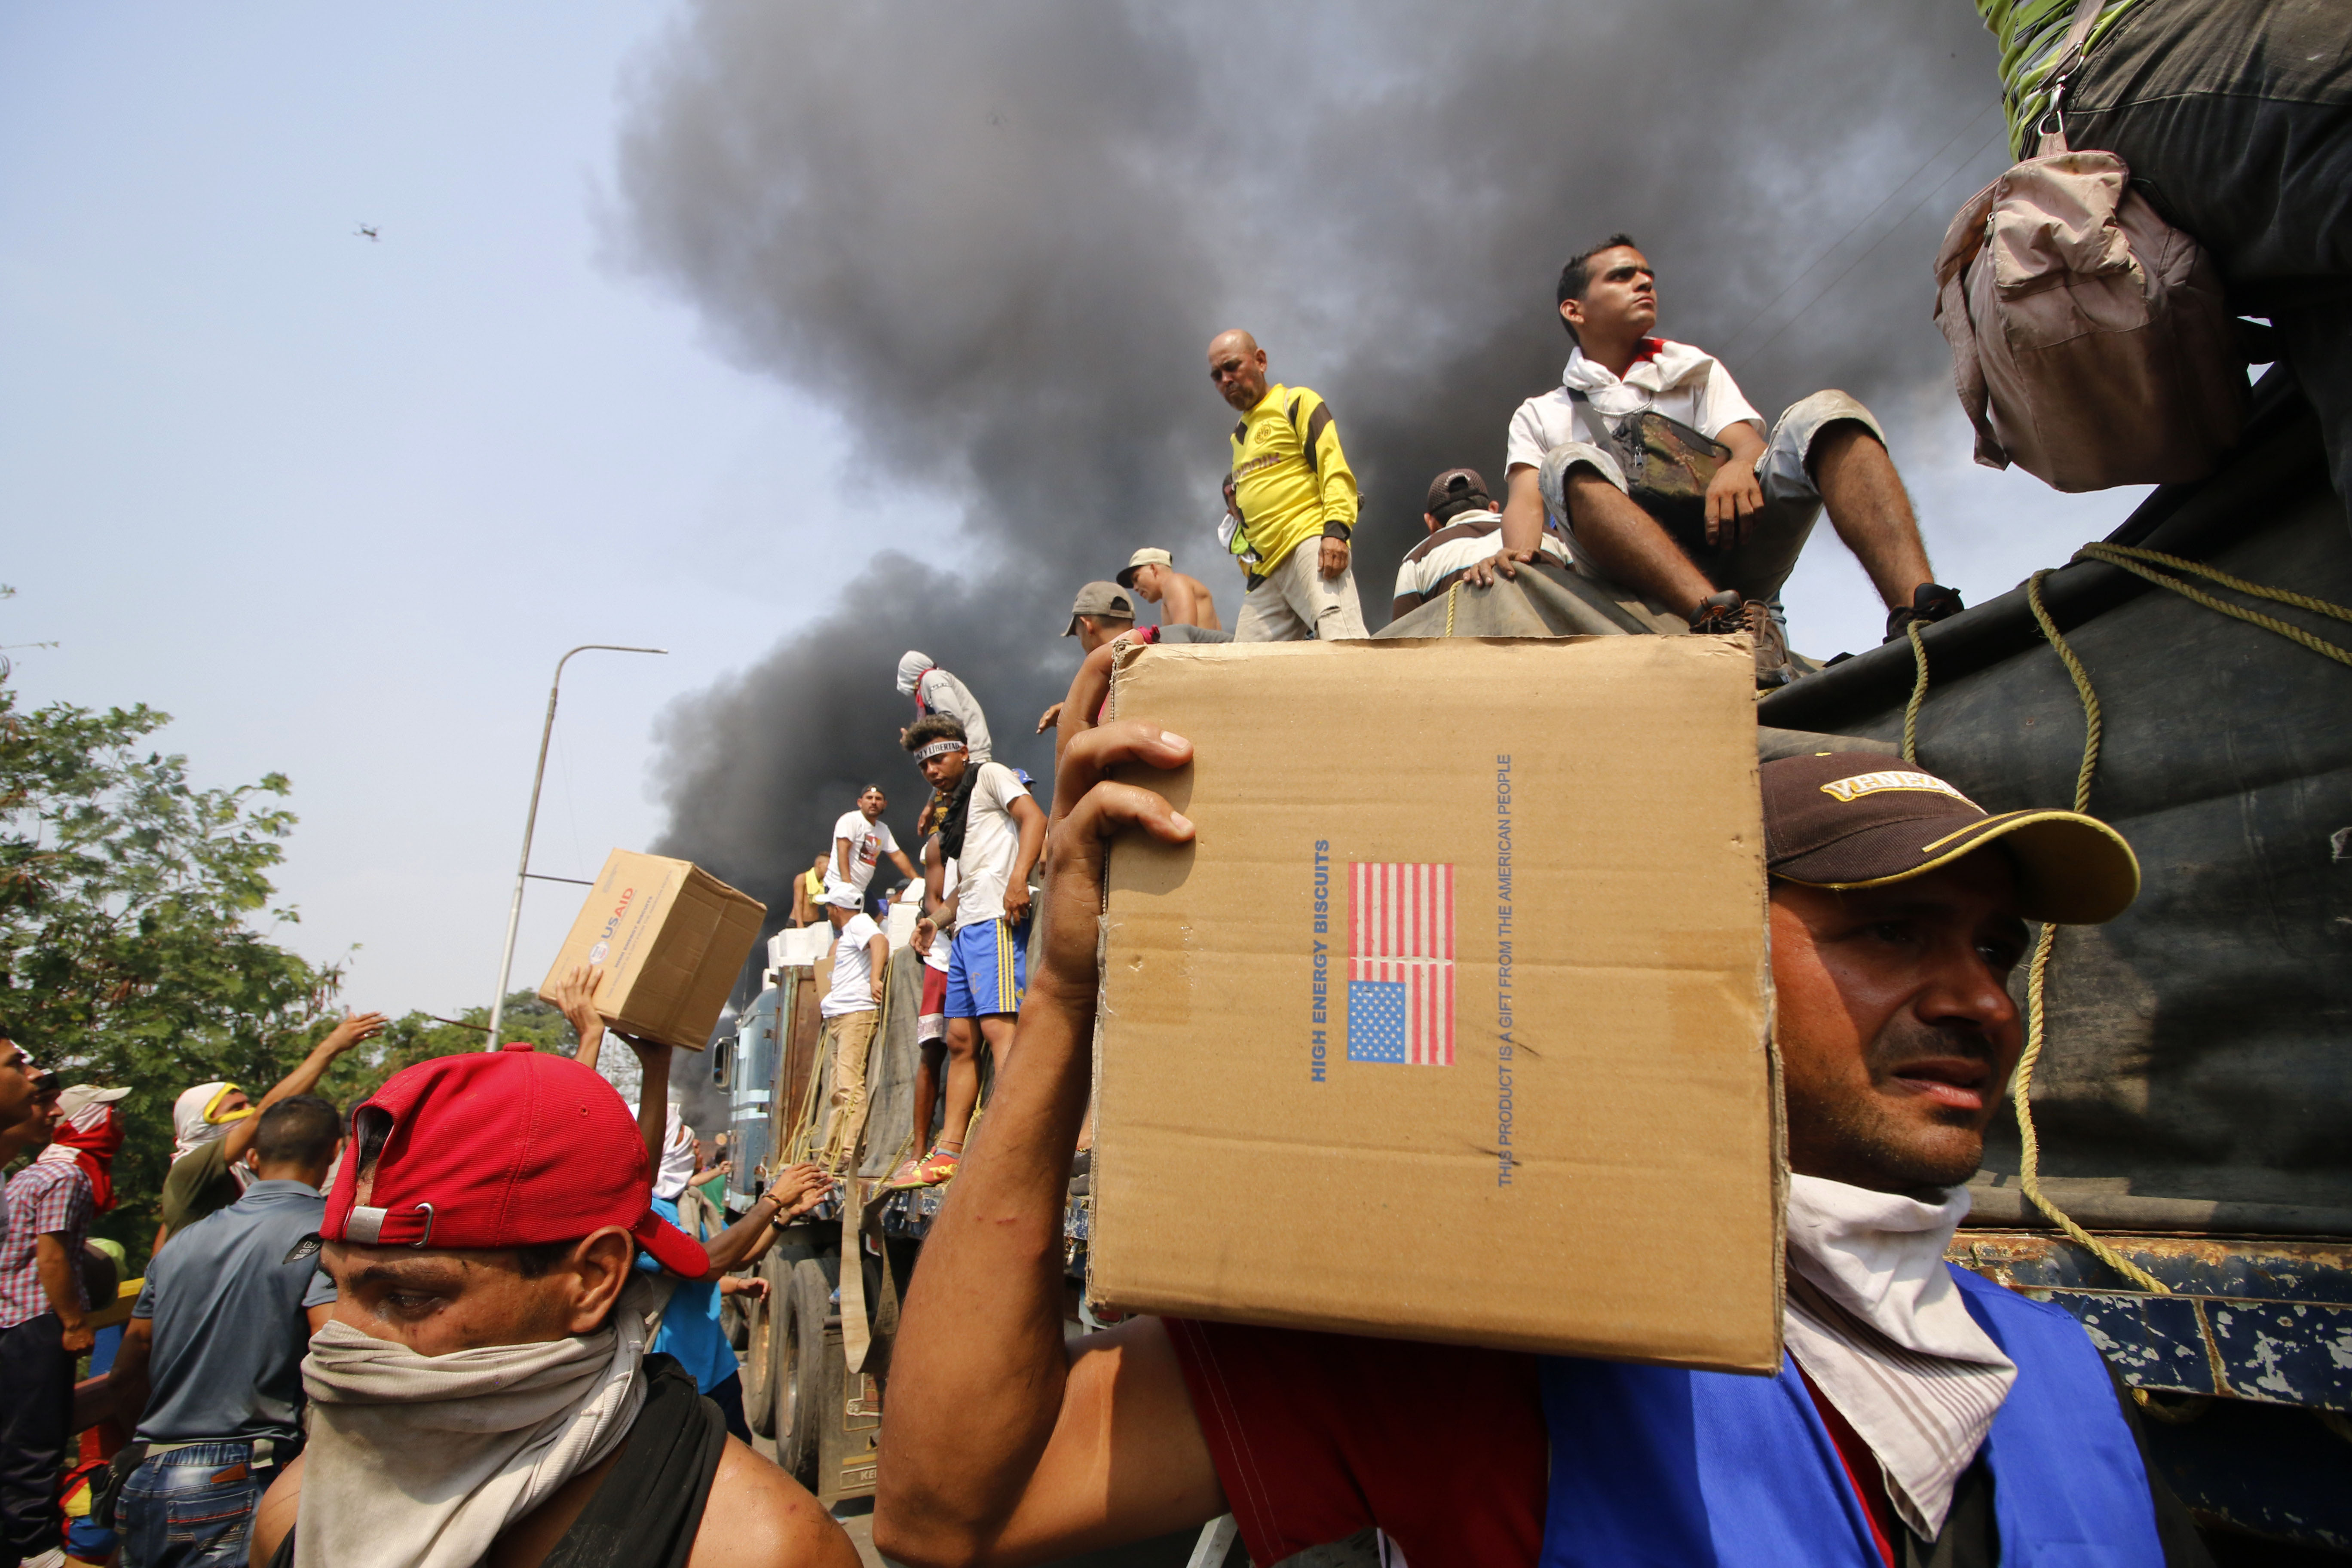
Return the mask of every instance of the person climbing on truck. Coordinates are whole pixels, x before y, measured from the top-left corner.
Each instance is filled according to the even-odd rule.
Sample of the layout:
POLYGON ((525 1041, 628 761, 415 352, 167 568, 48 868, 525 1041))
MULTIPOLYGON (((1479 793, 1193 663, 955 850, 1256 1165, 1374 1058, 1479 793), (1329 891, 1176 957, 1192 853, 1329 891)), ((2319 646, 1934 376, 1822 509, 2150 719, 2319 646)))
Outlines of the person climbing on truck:
POLYGON ((2352 30, 2341 7, 2299 0, 2098 0, 2084 54, 2068 75, 2065 43, 2079 0, 1975 0, 1987 28, 1995 35, 2011 145, 2018 159, 2033 156, 2042 131, 2061 117, 2069 148, 2115 153, 2159 216, 2199 240, 2221 268, 2233 310, 2271 320, 2281 353, 2318 416, 2337 499, 2352 509, 2352 30))
MULTIPOLYGON (((1132 639, 1147 645, 1161 643, 1175 644, 1224 643, 1235 640, 1234 636, 1223 630, 1181 622, 1138 628, 1133 599, 1120 584, 1102 580, 1086 584, 1078 593, 1064 636, 1077 637, 1084 654, 1090 657, 1115 641, 1132 639)), ((1058 727, 1066 702, 1057 700, 1042 713, 1037 732, 1058 727)))
POLYGON ((1559 386, 1523 402, 1508 426, 1504 550, 1522 562, 1539 547, 1548 520, 1564 530, 1580 569, 1686 621, 1695 632, 1752 636, 1759 687, 1780 687, 1795 675, 1774 603, 1822 510, 1888 605, 1890 640, 1913 620, 1941 620, 1962 607, 1956 591, 1936 584, 1911 506, 1874 415, 1844 392, 1819 391, 1787 408, 1769 434, 1725 367, 1701 349, 1654 335, 1659 307, 1653 268, 1631 237, 1621 233, 1569 259, 1557 284, 1558 314, 1573 344, 1559 386))
POLYGON ((818 1162, 830 1175, 841 1176, 855 1154, 866 1105, 868 1058, 886 985, 889 942, 878 924, 849 897, 838 897, 826 906, 835 937, 831 952, 831 984, 819 1007, 824 1023, 820 1055, 832 1065, 832 1086, 818 1162))
MULTIPOLYGON (((1391 605, 1391 619, 1399 618, 1442 594, 1480 563, 1488 561, 1503 549, 1502 522, 1483 476, 1471 468, 1456 468, 1440 472, 1428 488, 1423 520, 1427 537, 1409 552, 1401 564, 1391 605)), ((1569 562, 1566 542, 1556 530, 1546 528, 1538 548, 1548 563, 1564 567, 1569 562)))
POLYGON ((1130 589, 1145 601, 1161 605, 1161 626, 1187 625, 1211 630, 1223 630, 1212 593, 1202 581, 1174 569, 1171 552, 1153 546, 1136 550, 1128 566, 1116 574, 1118 585, 1130 589))
POLYGON ((1210 374, 1222 397, 1242 416, 1231 433, 1233 490, 1228 508, 1236 523, 1228 548, 1244 564, 1247 589, 1234 640, 1252 642, 1366 637, 1350 563, 1351 537, 1359 509, 1358 487, 1328 405, 1310 389, 1267 383, 1267 355, 1246 331, 1221 332, 1208 346, 1210 374))
POLYGON ((1943 780, 1879 754, 1839 753, 1773 761, 1761 770, 1770 944, 1790 1176, 1783 1363, 1767 1377, 1147 1317, 1066 1343, 1061 1231, 1069 1144, 1087 1110, 1098 977, 1097 927, 1109 841, 1136 834, 1181 846, 1194 826, 1138 774, 1184 769, 1195 748, 1153 724, 1125 719, 1074 736, 1059 767, 1039 970, 1013 1064, 997 1083, 986 1133, 929 1232, 896 1342, 874 1520, 877 1548, 909 1564, 1040 1562, 1199 1525, 1230 1510, 1253 1562, 1271 1563, 1377 1526, 1416 1568, 1500 1568, 1532 1563, 1962 1564, 2051 1561, 2085 1552, 2117 1566, 2210 1563, 2186 1513, 2141 1456, 2134 1407, 2076 1320, 1943 1261, 2021 1039, 2007 982, 2034 921, 2095 923, 2118 915, 2137 894, 2138 867, 2120 836, 2087 816, 2041 809, 1987 815, 1943 780))
POLYGON ((936 665, 926 653, 911 650, 902 655, 898 668, 897 688, 900 694, 914 697, 918 719, 938 713, 956 720, 968 737, 973 761, 987 762, 992 755, 989 726, 978 700, 960 679, 936 665))
POLYGON ((979 1093, 978 1044, 986 1044, 1001 1073, 1010 1058, 1025 981, 1031 898, 1028 879, 1045 844, 1046 820, 1014 770, 994 762, 972 762, 960 725, 942 714, 918 721, 903 740, 929 783, 950 802, 940 836, 940 867, 926 863, 927 919, 950 933, 945 1012, 950 1026, 945 1112, 939 1138, 918 1163, 913 1175, 919 1184, 938 1184, 954 1176, 979 1093), (959 876, 951 909, 945 901, 943 865, 952 861, 959 876), (960 1019, 980 1035, 977 1043, 954 1026, 960 1019))

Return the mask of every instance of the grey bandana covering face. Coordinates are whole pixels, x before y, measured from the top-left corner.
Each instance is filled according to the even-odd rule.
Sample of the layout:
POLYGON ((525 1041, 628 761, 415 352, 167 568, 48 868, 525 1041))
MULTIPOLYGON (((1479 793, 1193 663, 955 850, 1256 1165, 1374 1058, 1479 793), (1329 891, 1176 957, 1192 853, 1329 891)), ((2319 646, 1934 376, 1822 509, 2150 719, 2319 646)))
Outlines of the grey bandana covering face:
POLYGON ((314 1336, 302 1373, 312 1412, 296 1531, 295 1568, 469 1568, 484 1560, 499 1531, 536 1509, 562 1484, 607 1458, 625 1438, 646 1398, 643 1356, 667 1292, 634 1272, 607 1325, 591 1334, 537 1343, 487 1347, 429 1357, 331 1321, 314 1336))
POLYGON ((1941 1531, 1957 1481, 1970 1464, 2016 1376, 2015 1367, 1969 1314, 1943 1256, 1971 1200, 1966 1188, 1954 1188, 1937 1205, 1797 1173, 1790 1178, 1788 1230, 1790 1261, 1783 1334, 1791 1357, 1878 1458, 1893 1506, 1911 1531, 1931 1542, 1941 1531))

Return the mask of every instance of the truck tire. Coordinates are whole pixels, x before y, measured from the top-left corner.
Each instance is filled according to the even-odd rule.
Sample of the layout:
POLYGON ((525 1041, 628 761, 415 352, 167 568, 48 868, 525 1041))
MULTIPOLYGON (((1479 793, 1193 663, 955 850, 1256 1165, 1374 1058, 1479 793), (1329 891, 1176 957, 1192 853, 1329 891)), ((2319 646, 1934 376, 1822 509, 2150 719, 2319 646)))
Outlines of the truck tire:
MULTIPOLYGON (((740 1312, 747 1333, 740 1374, 745 1419, 751 1431, 759 1436, 775 1436, 776 1386, 774 1373, 782 1335, 781 1316, 771 1300, 739 1295, 729 1300, 740 1312)), ((772 1279, 772 1293, 777 1288, 772 1279)))
POLYGON ((779 1466, 814 1493, 817 1489, 822 1428, 829 1412, 827 1331, 838 1321, 832 1304, 838 1259, 805 1258, 794 1264, 774 1311, 781 1330, 774 1364, 774 1405, 772 1413, 779 1466))

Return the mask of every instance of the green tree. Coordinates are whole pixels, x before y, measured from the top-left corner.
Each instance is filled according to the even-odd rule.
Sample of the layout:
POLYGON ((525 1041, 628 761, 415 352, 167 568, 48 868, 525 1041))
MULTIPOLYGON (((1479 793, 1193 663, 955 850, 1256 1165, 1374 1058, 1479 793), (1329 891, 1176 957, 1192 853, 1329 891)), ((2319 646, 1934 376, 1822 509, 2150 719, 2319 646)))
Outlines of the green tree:
POLYGON ((121 1107, 129 1133, 115 1167, 117 1206, 98 1226, 142 1259, 157 1222, 156 1202, 172 1147, 171 1102, 184 1087, 223 1078, 259 1091, 275 1081, 324 1030, 342 977, 341 964, 315 965, 271 939, 296 911, 273 905, 271 877, 296 818, 281 803, 289 786, 277 773, 235 789, 200 789, 190 782, 186 759, 146 744, 170 716, 142 706, 98 711, 62 702, 20 712, 13 688, 0 683, 0 1020, 43 1062, 76 1080, 131 1087, 121 1107))
MULTIPOLYGON (((119 1106, 128 1134, 114 1165, 115 1206, 93 1229, 123 1244, 136 1270, 144 1266, 173 1145, 172 1102, 184 1088, 215 1079, 236 1082, 258 1100, 333 1027, 343 966, 313 964, 271 939, 298 914, 274 901, 271 878, 297 817, 281 804, 290 786, 280 773, 233 789, 199 789, 189 781, 187 760, 145 743, 170 718, 143 705, 100 711, 58 702, 24 713, 0 670, 0 1026, 66 1080, 131 1088, 119 1106)), ((485 1047, 488 1008, 471 1008, 455 1022, 412 1011, 334 1064, 318 1089, 347 1111, 402 1068, 436 1057, 485 1047)), ((506 1037, 571 1055, 577 1037, 556 1007, 522 990, 508 996, 502 1026, 506 1037)))

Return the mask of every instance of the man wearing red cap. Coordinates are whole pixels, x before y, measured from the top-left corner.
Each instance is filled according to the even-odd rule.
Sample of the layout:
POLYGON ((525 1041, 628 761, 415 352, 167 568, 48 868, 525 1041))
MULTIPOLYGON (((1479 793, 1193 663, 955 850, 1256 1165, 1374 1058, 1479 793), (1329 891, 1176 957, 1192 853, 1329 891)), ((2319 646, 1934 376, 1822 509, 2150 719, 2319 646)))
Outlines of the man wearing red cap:
POLYGON ((590 1067, 513 1045, 502 1051, 443 1057, 400 1072, 352 1114, 352 1139, 319 1232, 338 1299, 302 1369, 311 1413, 309 1446, 266 1497, 255 1531, 255 1559, 306 1568, 467 1568, 487 1559, 533 1565, 548 1557, 635 1563, 820 1564, 849 1568, 858 1561, 845 1535, 794 1481, 725 1433, 722 1417, 672 1360, 646 1355, 664 1291, 631 1265, 640 1247, 671 1275, 698 1279, 709 1267, 704 1247, 658 1218, 651 1205, 651 1169, 637 1120, 590 1067))
POLYGON ((877 1547, 907 1563, 1034 1562, 1179 1530, 1231 1511, 1253 1561, 1265 1563, 1377 1526, 1416 1568, 1643 1563, 1791 1568, 2096 1562, 2116 1568, 2209 1563, 2183 1510, 2140 1458, 2132 1407, 2076 1320, 1943 1262, 2021 1039, 2006 979, 2028 945, 2026 921, 2097 923, 2123 912, 2138 889, 2132 852, 2105 825, 2065 810, 1986 814, 1945 780, 1881 756, 1801 756, 1762 768, 1771 960, 1790 1179, 1783 1364, 1772 1378, 1145 1317, 1064 1346, 1060 1236, 1070 1145, 1087 1108, 1106 842, 1122 832, 1187 843, 1195 828, 1141 778, 1192 762, 1192 743, 1131 719, 1079 733, 1061 758, 1038 973, 986 1127, 929 1235, 897 1340, 874 1524, 877 1547))

